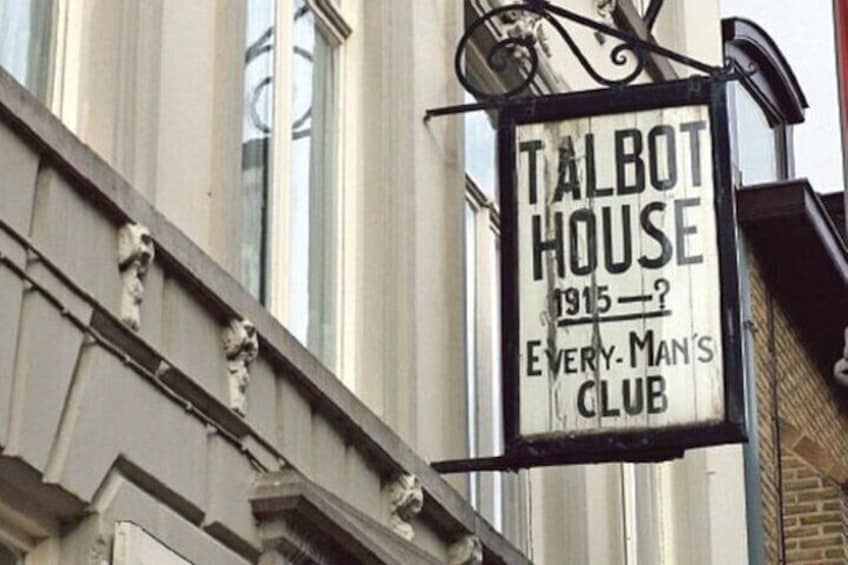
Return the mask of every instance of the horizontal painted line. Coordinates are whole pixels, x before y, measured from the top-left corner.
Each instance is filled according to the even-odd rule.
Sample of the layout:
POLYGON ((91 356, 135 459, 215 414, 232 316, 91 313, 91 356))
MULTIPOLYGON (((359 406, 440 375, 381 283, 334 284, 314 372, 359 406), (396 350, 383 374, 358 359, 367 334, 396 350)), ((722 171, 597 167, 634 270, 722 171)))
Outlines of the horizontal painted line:
POLYGON ((624 321, 656 318, 669 316, 672 314, 671 310, 661 310, 663 311, 648 312, 611 316, 591 317, 561 320, 557 323, 559 327, 566 327, 589 324, 596 321, 600 323, 624 321))
POLYGON ((623 304, 639 302, 648 302, 654 297, 651 295, 637 295, 635 296, 624 296, 617 298, 618 302, 623 304))

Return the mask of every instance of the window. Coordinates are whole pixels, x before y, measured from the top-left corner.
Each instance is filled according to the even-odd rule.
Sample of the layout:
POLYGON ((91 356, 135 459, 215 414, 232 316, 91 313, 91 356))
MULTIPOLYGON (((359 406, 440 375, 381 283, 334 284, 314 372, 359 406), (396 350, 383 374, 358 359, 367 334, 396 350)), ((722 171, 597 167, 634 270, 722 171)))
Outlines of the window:
POLYGON ((772 129, 762 109, 744 86, 735 82, 729 86, 730 106, 732 110, 735 145, 736 165, 741 175, 743 184, 752 184, 775 181, 781 176, 778 161, 777 135, 781 133, 780 128, 776 131, 772 129))
POLYGON ((242 159, 243 208, 242 219, 242 280, 246 287, 284 323, 290 331, 328 367, 337 370, 339 351, 339 298, 341 290, 341 185, 339 175, 340 144, 339 79, 340 47, 350 31, 336 7, 338 3, 325 0, 248 0, 242 159))
POLYGON ((317 19, 306 0, 294 0, 291 110, 292 114, 291 171, 288 220, 289 265, 288 328, 329 367, 335 368, 337 353, 337 306, 339 291, 339 193, 337 181, 337 132, 336 71, 337 61, 336 42, 327 28, 317 19))
MULTIPOLYGON (((496 204, 495 151, 496 147, 494 130, 487 114, 481 111, 465 115, 466 195, 465 203, 466 305, 466 383, 468 424, 467 435, 469 457, 499 455, 503 450, 503 432, 501 408, 500 280, 500 241, 499 212, 496 204)), ((469 474, 469 497, 471 504, 488 518, 499 531, 504 531, 505 525, 504 501, 506 484, 502 473, 469 474)))
MULTIPOLYGON (((466 308, 466 388, 468 457, 483 457, 502 454, 504 449, 503 436, 501 351, 500 286, 501 279, 500 214, 496 203, 497 185, 495 173, 495 153, 496 147, 494 131, 485 113, 466 114, 465 268, 466 308)), ((525 472, 517 473, 486 472, 469 474, 469 502, 514 544, 521 546, 524 541, 526 508, 525 499, 528 476, 525 472)))
POLYGON ((0 64, 43 102, 48 100, 50 86, 54 31, 53 26, 54 0, 0 0, 0 64))
POLYGON ((248 0, 247 7, 244 95, 244 107, 242 145, 242 186, 243 190, 242 227, 242 280, 249 291, 264 304, 267 300, 268 230, 268 208, 271 177, 271 137, 273 117, 275 51, 274 46, 275 0, 248 0))
POLYGON ((732 157, 743 186, 788 179, 794 175, 792 125, 803 122, 807 101, 794 74, 775 43, 762 28, 750 21, 740 18, 727 18, 722 21, 724 53, 744 75, 741 80, 729 83, 728 98, 731 122, 732 157))

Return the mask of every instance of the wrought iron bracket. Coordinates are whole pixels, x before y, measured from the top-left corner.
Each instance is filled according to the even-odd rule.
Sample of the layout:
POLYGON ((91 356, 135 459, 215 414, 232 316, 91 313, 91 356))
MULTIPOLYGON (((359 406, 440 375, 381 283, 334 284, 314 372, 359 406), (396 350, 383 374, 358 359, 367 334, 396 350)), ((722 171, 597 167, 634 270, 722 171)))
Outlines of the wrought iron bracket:
MULTIPOLYGON (((664 47, 544 0, 527 0, 523 3, 514 3, 493 8, 470 24, 458 42, 454 59, 455 73, 462 87, 481 102, 428 109, 424 118, 425 122, 434 117, 488 109, 495 109, 527 99, 527 94, 539 71, 541 62, 540 50, 547 51, 547 41, 540 38, 540 28, 544 22, 558 34, 584 70, 601 87, 622 88, 635 82, 645 69, 649 54, 659 56, 719 80, 733 80, 748 75, 756 70, 743 71, 731 61, 726 61, 724 66, 715 66, 664 47), (465 69, 466 54, 475 34, 491 26, 505 22, 511 22, 513 29, 489 47, 483 58, 491 71, 497 74, 504 74, 510 70, 517 70, 521 79, 501 92, 489 92, 474 84, 465 69), (563 20, 591 29, 600 34, 614 38, 621 41, 608 52, 612 66, 625 70, 620 76, 612 76, 598 69, 583 52, 564 24, 563 20)), ((647 28, 652 28, 663 4, 663 0, 652 0, 644 17, 647 28)))
MULTIPOLYGON (((469 458, 439 461, 431 463, 431 467, 440 474, 450 474, 480 472, 517 472, 521 469, 550 466, 557 466, 586 463, 586 459, 580 456, 566 454, 554 456, 537 454, 505 455, 500 456, 469 458)), ((632 457, 630 463, 656 463, 668 461, 683 457, 683 449, 658 449, 641 453, 632 457)), ((620 458, 610 457, 608 462, 620 461, 620 458)), ((595 457, 594 463, 604 462, 595 457)))

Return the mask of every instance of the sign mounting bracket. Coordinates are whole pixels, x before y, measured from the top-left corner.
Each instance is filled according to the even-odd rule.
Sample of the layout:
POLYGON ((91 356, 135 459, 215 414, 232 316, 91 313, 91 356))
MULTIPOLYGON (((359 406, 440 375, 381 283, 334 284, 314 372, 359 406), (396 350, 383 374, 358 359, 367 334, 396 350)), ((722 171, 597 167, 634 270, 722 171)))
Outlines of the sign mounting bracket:
MULTIPOLYGON (((427 109, 424 118, 425 123, 435 117, 482 110, 499 110, 504 106, 539 98, 528 93, 540 70, 541 54, 549 50, 548 41, 542 28, 543 23, 549 24, 544 29, 553 29, 594 82, 603 87, 622 88, 634 83, 646 69, 649 54, 660 56, 715 79, 731 80, 755 73, 756 69, 742 70, 733 60, 726 60, 724 66, 715 66, 620 30, 545 0, 527 0, 522 3, 514 3, 493 8, 479 17, 469 25, 457 45, 454 60, 455 73, 464 89, 480 102, 427 109), (510 22, 511 31, 490 45, 482 57, 491 71, 501 76, 511 73, 520 78, 501 92, 490 92, 475 84, 469 77, 465 69, 465 55, 476 33, 497 26, 499 22, 510 22), (609 51, 609 58, 613 67, 624 71, 620 76, 613 76, 599 69, 591 62, 574 39, 563 21, 592 29, 598 34, 611 37, 621 41, 609 51)), ((663 5, 663 0, 652 0, 643 19, 648 29, 652 28, 663 5)))

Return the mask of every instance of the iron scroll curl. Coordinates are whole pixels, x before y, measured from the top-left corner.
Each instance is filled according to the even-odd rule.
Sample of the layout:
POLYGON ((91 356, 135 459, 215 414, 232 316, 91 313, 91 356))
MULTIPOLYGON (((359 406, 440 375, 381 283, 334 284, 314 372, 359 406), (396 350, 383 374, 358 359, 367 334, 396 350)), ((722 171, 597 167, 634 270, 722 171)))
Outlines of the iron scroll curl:
POLYGON ((540 49, 544 49, 544 39, 540 37, 542 23, 546 22, 565 43, 580 65, 594 81, 603 86, 623 86, 631 83, 644 71, 646 64, 646 51, 640 44, 616 30, 589 20, 599 33, 616 37, 623 41, 609 51, 610 62, 617 67, 633 66, 621 77, 609 77, 596 69, 559 18, 571 19, 577 15, 545 2, 536 1, 529 3, 516 3, 497 7, 485 13, 469 25, 457 45, 454 63, 458 80, 467 91, 479 99, 509 98, 527 90, 536 78, 541 64, 540 49), (512 64, 520 67, 521 81, 504 92, 487 92, 471 81, 464 67, 465 55, 474 36, 487 26, 499 26, 505 19, 513 23, 513 32, 493 44, 483 56, 488 68, 498 74, 504 74, 512 64))
POLYGON ((728 77, 736 70, 725 66, 713 66, 643 39, 582 15, 553 4, 547 0, 527 0, 493 8, 480 16, 468 26, 457 45, 454 61, 456 75, 463 88, 481 101, 493 101, 510 98, 528 91, 540 71, 542 59, 540 52, 548 50, 545 29, 553 30, 593 81, 603 87, 623 87, 635 82, 647 67, 651 53, 708 75, 728 77), (465 66, 466 56, 476 34, 487 28, 503 29, 506 22, 510 28, 482 54, 485 64, 496 74, 504 76, 511 70, 520 71, 512 75, 520 77, 502 91, 492 92, 473 82, 465 66), (600 37, 610 37, 619 42, 607 52, 612 67, 623 72, 617 76, 601 70, 586 55, 565 25, 566 21, 591 29, 600 37))

